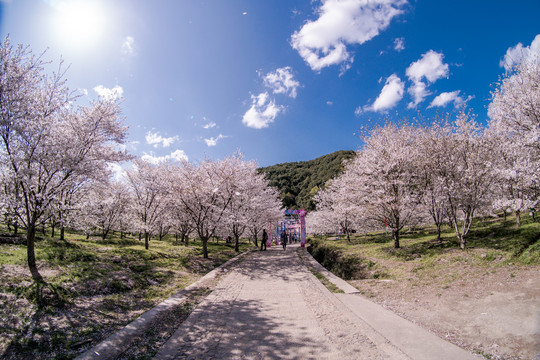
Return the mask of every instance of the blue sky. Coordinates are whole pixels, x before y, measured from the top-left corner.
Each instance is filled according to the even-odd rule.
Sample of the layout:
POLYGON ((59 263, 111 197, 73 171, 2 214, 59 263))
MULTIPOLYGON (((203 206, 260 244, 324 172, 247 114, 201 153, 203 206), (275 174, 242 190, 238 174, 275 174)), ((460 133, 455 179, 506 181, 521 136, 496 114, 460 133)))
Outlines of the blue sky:
POLYGON ((156 0, 0 0, 0 30, 3 37, 9 33, 12 43, 29 44, 36 54, 48 48, 45 57, 57 63, 61 56, 70 67, 67 74, 68 85, 90 98, 122 95, 125 120, 130 127, 128 148, 134 154, 153 161, 186 157, 191 161, 228 156, 237 150, 263 167, 284 162, 309 160, 334 151, 348 149, 356 150, 360 144, 358 132, 375 124, 415 117, 419 113, 426 117, 433 116, 436 111, 449 112, 466 103, 485 123, 492 86, 504 72, 504 61, 511 62, 528 51, 540 51, 540 1, 515 1, 351 0, 304 1, 282 0, 156 0))

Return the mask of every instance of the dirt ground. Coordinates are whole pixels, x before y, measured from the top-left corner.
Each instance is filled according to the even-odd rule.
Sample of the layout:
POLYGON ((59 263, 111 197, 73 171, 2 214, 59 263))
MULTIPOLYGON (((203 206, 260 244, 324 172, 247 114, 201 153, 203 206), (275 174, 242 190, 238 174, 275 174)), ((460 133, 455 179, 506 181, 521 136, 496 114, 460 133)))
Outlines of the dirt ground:
POLYGON ((365 295, 372 300, 450 341, 462 347, 483 355, 489 359, 529 359, 540 360, 540 267, 494 264, 483 266, 445 260, 446 264, 427 270, 411 261, 408 270, 404 271, 402 280, 375 279, 349 281, 365 295))

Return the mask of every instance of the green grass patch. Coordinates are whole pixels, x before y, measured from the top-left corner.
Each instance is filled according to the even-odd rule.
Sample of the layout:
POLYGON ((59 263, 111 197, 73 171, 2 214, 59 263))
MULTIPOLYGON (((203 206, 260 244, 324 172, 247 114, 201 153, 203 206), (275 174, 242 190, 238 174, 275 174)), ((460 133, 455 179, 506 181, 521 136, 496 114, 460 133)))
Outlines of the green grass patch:
POLYGON ((311 238, 311 252, 315 259, 336 275, 346 279, 382 279, 386 278, 403 279, 419 276, 425 280, 440 278, 444 282, 449 283, 459 278, 454 271, 446 270, 453 266, 476 266, 490 268, 516 264, 524 266, 540 266, 540 223, 527 219, 523 219, 521 228, 517 228, 514 217, 508 217, 507 222, 500 218, 476 219, 467 237, 467 249, 462 251, 453 229, 443 225, 441 238, 437 239, 436 229, 433 225, 401 231, 400 248, 393 248, 393 240, 390 233, 380 232, 365 234, 355 234, 348 243, 345 237, 334 236, 311 238))
MULTIPOLYGON (((46 281, 45 285, 34 284, 26 267, 26 245, 0 242, 0 298, 4 305, 0 310, 0 332, 6 335, 2 339, 10 339, 8 344, 1 344, 7 358, 74 358, 80 349, 95 344, 114 329, 121 328, 148 309, 192 283, 211 270, 238 254, 230 244, 208 242, 209 259, 202 259, 202 242, 191 240, 188 247, 176 242, 172 235, 161 240, 151 239, 149 251, 144 248, 144 242, 135 237, 120 237, 117 233, 106 240, 66 231, 65 240, 40 234, 35 246, 38 268, 46 281), (38 299, 42 300, 38 307, 38 299)), ((241 253, 254 247, 244 239, 240 244, 241 253)))

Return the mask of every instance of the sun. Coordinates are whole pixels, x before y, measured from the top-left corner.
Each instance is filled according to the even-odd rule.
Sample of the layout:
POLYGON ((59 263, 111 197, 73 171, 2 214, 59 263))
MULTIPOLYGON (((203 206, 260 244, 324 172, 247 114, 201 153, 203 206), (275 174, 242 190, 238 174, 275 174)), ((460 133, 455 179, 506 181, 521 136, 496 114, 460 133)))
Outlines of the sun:
POLYGON ((90 47, 100 42, 106 33, 106 13, 98 1, 92 0, 62 0, 55 2, 56 14, 55 25, 57 37, 71 47, 90 47))

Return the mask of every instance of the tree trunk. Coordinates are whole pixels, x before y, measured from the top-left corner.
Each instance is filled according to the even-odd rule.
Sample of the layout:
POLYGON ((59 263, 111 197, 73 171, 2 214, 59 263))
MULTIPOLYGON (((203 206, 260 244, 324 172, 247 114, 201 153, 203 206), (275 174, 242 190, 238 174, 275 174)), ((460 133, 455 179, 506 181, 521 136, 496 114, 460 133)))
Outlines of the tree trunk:
POLYGON ((60 233, 60 240, 65 240, 65 227, 63 226, 61 226, 60 233))
POLYGON ((18 227, 19 229, 18 224, 16 221, 13 225, 14 229, 14 235, 17 236, 18 234, 18 227))
POLYGON ((54 238, 55 234, 55 226, 53 222, 51 225, 51 237, 54 238))
POLYGON ((465 236, 463 236, 460 234, 458 234, 458 237, 460 241, 460 248, 463 250, 465 250, 466 246, 466 240, 465 236))
POLYGON ((31 224, 28 228, 27 235, 27 258, 29 269, 33 279, 37 283, 42 283, 44 282, 43 278, 39 272, 37 268, 35 254, 35 237, 36 229, 35 224, 31 224))
POLYGON ((239 252, 239 236, 237 235, 235 235, 235 252, 239 252))
POLYGON ((208 238, 204 237, 202 239, 201 237, 203 248, 203 258, 208 259, 208 251, 207 246, 208 238))
POLYGON ((350 243, 350 232, 347 228, 346 232, 347 236, 347 242, 350 243))
POLYGON ((521 214, 520 210, 516 210, 515 212, 516 214, 516 218, 517 228, 520 228, 521 224, 521 214))
POLYGON ((108 230, 104 230, 102 236, 102 240, 105 240, 108 234, 108 230))
POLYGON ((392 236, 394 240, 394 248, 398 249, 399 247, 400 249, 399 236, 399 230, 392 230, 392 236))
POLYGON ((145 237, 144 235, 145 241, 145 249, 148 250, 149 250, 149 233, 145 231, 145 237))
POLYGON ((437 226, 437 240, 440 244, 441 240, 441 223, 439 223, 435 226, 437 226))

